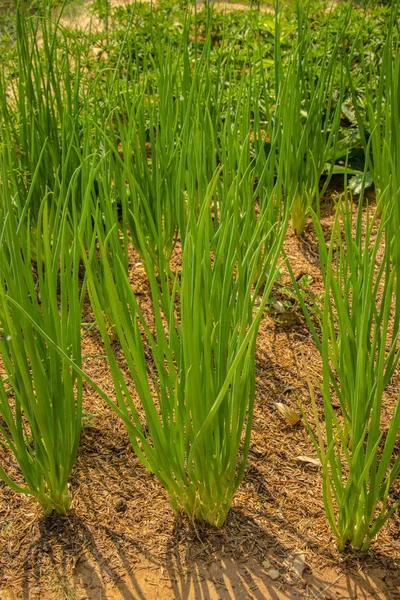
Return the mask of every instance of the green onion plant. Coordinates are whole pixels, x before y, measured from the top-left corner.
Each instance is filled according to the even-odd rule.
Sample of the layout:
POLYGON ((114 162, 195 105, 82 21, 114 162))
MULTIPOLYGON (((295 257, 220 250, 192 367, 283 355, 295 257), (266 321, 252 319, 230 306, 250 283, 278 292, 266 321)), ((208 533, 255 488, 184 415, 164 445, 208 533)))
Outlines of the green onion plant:
MULTIPOLYGON (((71 198, 44 196, 35 219, 37 226, 35 260, 33 260, 28 211, 20 218, 16 213, 14 203, 15 195, 8 194, 10 188, 2 186, 3 207, 0 237, 0 355, 5 374, 0 378, 0 442, 13 457, 20 469, 24 482, 17 476, 12 475, 5 464, 0 465, 0 478, 18 492, 32 495, 37 499, 46 515, 56 512, 64 515, 70 507, 68 480, 75 461, 81 430, 82 402, 82 379, 38 331, 38 326, 55 342, 74 363, 81 365, 81 318, 85 284, 80 281, 80 252, 77 233, 77 225, 70 221, 66 207, 71 198)), ((36 192, 35 178, 40 168, 39 164, 29 190, 30 196, 36 192)), ((69 189, 72 196, 77 192, 76 177, 69 189)), ((22 204, 29 205, 32 199, 28 196, 22 204)))
POLYGON ((385 41, 381 53, 373 53, 369 51, 361 31, 354 45, 353 51, 344 57, 357 127, 366 156, 366 165, 368 172, 368 178, 374 185, 376 201, 381 211, 383 202, 395 203, 399 193, 400 149, 398 141, 400 133, 400 79, 400 34, 398 22, 399 3, 394 1, 391 15, 386 26, 385 41), (361 89, 359 78, 354 77, 354 62, 358 62, 361 72, 361 89))
MULTIPOLYGON (((56 23, 52 20, 48 9, 42 18, 27 16, 18 4, 15 12, 16 30, 16 57, 12 51, 0 71, 0 132, 9 167, 7 177, 15 180, 19 187, 18 199, 25 199, 29 193, 34 172, 35 176, 35 187, 30 206, 32 217, 39 212, 42 199, 48 190, 54 191, 58 181, 68 182, 81 163, 82 136, 80 118, 83 100, 81 61, 79 47, 68 41, 60 25, 61 11, 56 23), (45 142, 47 146, 45 160, 39 160, 45 142)), ((65 196, 65 189, 60 193, 65 196)))
POLYGON ((322 56, 318 57, 312 49, 313 39, 308 19, 308 7, 297 1, 297 37, 289 64, 284 65, 280 48, 280 13, 276 9, 275 28, 275 83, 276 105, 274 118, 276 122, 275 128, 280 130, 277 146, 278 166, 283 182, 285 199, 292 207, 292 226, 295 233, 301 235, 307 222, 309 211, 315 201, 319 207, 318 199, 322 196, 328 185, 333 172, 339 133, 341 100, 342 96, 341 69, 338 59, 339 53, 339 44, 344 32, 339 30, 334 40, 326 33, 322 56), (320 189, 321 176, 326 173, 322 189, 320 189))
POLYGON ((322 392, 326 422, 320 423, 314 398, 313 409, 317 427, 317 436, 309 429, 323 466, 323 491, 326 514, 341 552, 349 545, 357 549, 367 550, 380 529, 400 504, 389 495, 400 470, 400 458, 396 452, 400 427, 400 395, 392 409, 387 403, 385 391, 400 360, 399 335, 400 301, 398 281, 400 273, 391 260, 391 246, 383 242, 390 214, 385 208, 381 219, 367 208, 365 217, 361 201, 356 208, 348 194, 338 204, 330 243, 327 249, 320 222, 315 216, 314 221, 320 244, 320 256, 325 286, 325 299, 321 326, 323 339, 319 339, 298 289, 298 294, 323 360, 323 379, 322 392), (339 404, 340 412, 334 407, 339 404))
MULTIPOLYGON (((168 40, 162 44, 162 51, 153 49, 160 41, 152 40, 150 56, 140 56, 144 71, 138 71, 139 55, 126 66, 129 76, 125 81, 116 82, 115 92, 109 99, 109 117, 103 128, 107 133, 106 149, 110 151, 109 182, 115 192, 115 200, 120 207, 125 226, 129 230, 135 247, 142 256, 150 255, 156 267, 160 251, 169 257, 178 239, 184 244, 188 211, 188 198, 204 197, 209 182, 219 165, 224 165, 218 187, 230 187, 233 180, 240 181, 246 172, 251 205, 242 206, 242 211, 256 216, 254 208, 257 202, 263 206, 262 198, 269 197, 275 184, 272 160, 265 169, 261 156, 255 156, 251 148, 252 130, 260 125, 256 117, 260 95, 260 77, 245 64, 242 73, 238 72, 231 47, 213 58, 211 34, 206 37, 201 53, 192 57, 189 41, 191 21, 185 24, 179 51, 168 40), (143 248, 136 233, 135 219, 141 222, 143 248), (265 184, 268 174, 268 190, 265 184)), ((280 200, 273 207, 268 199, 264 206, 271 212, 281 211, 280 200)), ((271 214, 271 222, 276 218, 271 214)))
MULTIPOLYGON (((277 271, 277 264, 287 224, 287 216, 283 223, 267 223, 265 217, 261 217, 254 228, 254 218, 241 212, 236 192, 249 183, 245 177, 240 184, 233 182, 229 189, 223 187, 224 198, 219 197, 217 190, 221 172, 217 170, 203 197, 189 198, 181 274, 172 274, 163 254, 159 256, 160 281, 155 277, 151 257, 145 256, 154 312, 154 324, 147 322, 131 286, 122 247, 117 223, 99 224, 99 209, 88 212, 95 215, 93 241, 87 257, 88 287, 95 318, 103 338, 115 388, 116 402, 108 401, 124 421, 134 449, 142 463, 156 476, 168 492, 172 507, 176 510, 182 509, 190 518, 220 526, 225 521, 233 495, 243 477, 250 441, 255 388, 255 346, 258 327, 277 271), (132 381, 128 381, 115 355, 108 325, 113 325, 112 336, 119 344, 132 381), (266 243, 269 249, 260 272, 259 257, 266 243), (268 236, 273 236, 274 242, 268 245, 268 236), (261 293, 260 305, 255 302, 261 293)), ((144 234, 136 218, 136 231, 141 243, 144 234)))

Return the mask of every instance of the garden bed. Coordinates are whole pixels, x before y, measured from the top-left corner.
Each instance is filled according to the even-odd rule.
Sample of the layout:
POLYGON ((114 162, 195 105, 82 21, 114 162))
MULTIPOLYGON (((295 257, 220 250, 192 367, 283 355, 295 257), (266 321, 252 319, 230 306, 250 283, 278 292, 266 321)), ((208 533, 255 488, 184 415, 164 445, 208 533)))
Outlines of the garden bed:
MULTIPOLYGON (((378 30, 367 53, 363 41, 348 58, 361 13, 355 12, 348 39, 338 41, 337 23, 317 1, 306 17, 303 40, 311 58, 302 81, 294 68, 302 64, 295 11, 285 2, 280 27, 268 5, 250 13, 237 11, 242 5, 224 4, 222 12, 186 16, 186 7, 160 1, 160 12, 144 3, 140 8, 114 0, 69 7, 56 32, 61 44, 52 46, 56 29, 25 26, 23 18, 7 30, 10 40, 19 35, 19 45, 12 44, 2 81, 1 132, 12 131, 0 148, 4 168, 0 174, 1 192, 24 228, 38 218, 32 239, 38 231, 48 245, 22 248, 27 274, 34 270, 37 284, 41 251, 47 269, 55 245, 42 220, 47 199, 61 197, 53 214, 73 214, 63 235, 74 250, 78 228, 81 244, 73 261, 76 290, 81 289, 88 247, 100 249, 91 285, 107 262, 111 275, 120 264, 106 244, 128 213, 138 210, 128 228, 151 214, 155 221, 145 223, 133 242, 153 253, 147 264, 131 244, 128 253, 128 277, 149 330, 154 332, 155 314, 146 268, 154 268, 153 293, 163 281, 156 263, 162 239, 167 256, 177 238, 170 263, 177 287, 181 284, 183 231, 200 239, 200 203, 212 242, 208 284, 219 238, 228 239, 230 228, 218 229, 222 209, 248 233, 243 248, 261 248, 268 238, 251 246, 252 226, 263 221, 260 216, 271 200, 272 224, 285 223, 276 198, 299 200, 306 225, 300 236, 289 225, 283 247, 318 335, 326 281, 322 278, 318 237, 309 213, 311 205, 319 212, 322 235, 329 245, 337 207, 350 177, 356 175, 352 199, 346 188, 346 201, 355 215, 360 197, 364 200, 363 218, 356 231, 366 233, 367 209, 377 210, 372 178, 386 203, 384 182, 394 177, 385 167, 397 157, 388 116, 371 110, 364 125, 359 91, 369 84, 369 98, 376 102, 374 83, 379 80, 380 52, 386 51, 386 77, 395 73, 384 38, 386 9, 377 7, 362 34, 378 30), (341 58, 357 91, 340 94, 328 77, 321 90, 312 68, 328 71, 343 84, 343 73, 334 71, 341 58), (314 112, 314 128, 307 129, 308 115, 297 89, 306 79, 310 113, 319 101, 323 110, 314 112), (298 162, 291 159, 301 131, 307 138, 298 162), (366 141, 384 120, 386 138, 366 141), (36 89, 16 85, 26 76, 38 81, 36 89), (332 178, 321 199, 316 200, 330 169, 332 159, 332 178), (60 70, 40 71, 56 55, 60 70), (246 91, 253 58, 255 87, 246 91), (290 104, 298 106, 297 125, 291 119, 290 104), (198 91, 198 106, 191 113, 192 91, 198 91), (283 87, 288 93, 275 104, 276 95, 283 87), (32 221, 25 222, 28 196, 32 221), (375 162, 368 157, 372 146, 380 162, 375 162), (331 144, 330 131, 337 127, 337 140, 331 144), (364 52, 370 71, 361 67, 364 52), (298 177, 298 189, 291 185, 291 177, 298 177), (150 237, 159 226, 160 237, 150 237), (326 40, 328 52, 319 52, 326 40), (276 163, 268 170, 275 151, 276 163)), ((245 473, 223 526, 218 529, 171 510, 167 491, 136 456, 124 424, 103 398, 115 399, 115 386, 102 337, 106 336, 138 413, 140 444, 151 433, 109 312, 102 331, 86 293, 82 323, 82 368, 104 393, 101 398, 87 382, 83 384, 83 424, 77 457, 69 481, 71 504, 69 514, 45 516, 36 498, 15 492, 0 479, 0 600, 168 599, 194 600, 241 599, 398 599, 400 595, 400 517, 398 509, 382 526, 368 551, 337 550, 337 540, 329 525, 323 499, 323 468, 306 426, 316 431, 311 395, 314 389, 318 417, 325 421, 321 354, 305 318, 282 252, 278 276, 261 319, 256 348, 256 390, 250 449, 245 473)), ((379 430, 383 434, 374 447, 379 455, 399 398, 400 370, 398 366, 384 391, 379 430)), ((1 416, 0 465, 21 486, 24 480, 3 439, 9 428, 1 416)), ((381 244, 371 271, 398 258, 395 235, 388 225, 389 252, 381 244)), ((62 277, 49 294, 58 320, 62 277)), ((400 499, 400 483, 397 477, 387 494, 389 508, 400 499)), ((153 372, 158 366, 147 338, 142 351, 153 372)), ((15 340, 0 329, 0 348, 6 351, 15 340)), ((253 278, 247 288, 235 288, 232 305, 252 289, 253 278)), ((4 377, 5 395, 15 410, 15 394, 4 377)), ((101 318, 109 308, 105 292, 95 314, 101 318)), ((11 230, 8 250, 26 239, 11 230)), ((333 412, 341 423, 342 407, 333 392, 333 412)), ((343 435, 341 453, 352 455, 351 440, 343 435)), ((245 306, 252 319, 259 314, 260 301, 245 306)), ((0 280, 4 308, 12 286, 0 280)), ((241 246, 231 276, 236 277, 244 252, 241 246)), ((240 334, 251 326, 243 318, 234 324, 240 334)), ((398 434, 391 453, 392 465, 400 452, 398 434)), ((225 254, 220 254, 219 274, 225 276, 225 254)), ((183 305, 174 296, 177 320, 183 305)), ((175 369, 179 351, 168 355, 175 369)), ((380 286, 374 298, 379 306, 383 298, 380 286)), ((190 410, 183 437, 192 426, 190 410)), ((34 434, 23 441, 35 448, 34 434)), ((40 288, 32 296, 42 306, 40 288)), ((153 380, 147 397, 155 398, 153 380)), ((153 428, 149 448, 156 447, 153 428)), ((208 375, 218 369, 211 360, 208 375)), ((195 444, 188 440, 189 458, 195 444)), ((245 425, 252 409, 245 408, 245 425)), ((68 315, 70 296, 63 306, 68 315)), ((155 413, 162 413, 158 397, 155 413)), ((368 239, 373 244, 376 228, 368 239)))
MULTIPOLYGON (((235 497, 227 521, 220 530, 207 526, 193 525, 187 517, 175 515, 169 507, 167 495, 155 478, 144 469, 134 454, 124 427, 112 411, 88 387, 84 398, 85 420, 78 457, 71 477, 72 509, 69 516, 44 518, 35 500, 15 493, 0 483, 0 521, 2 525, 2 542, 0 554, 0 598, 124 599, 215 598, 278 598, 367 599, 372 598, 397 599, 400 589, 400 521, 398 513, 391 518, 367 553, 337 552, 335 540, 327 524, 322 499, 321 468, 315 463, 316 454, 302 420, 293 426, 280 415, 274 403, 281 402, 298 412, 298 397, 312 420, 306 370, 316 388, 321 376, 321 361, 298 304, 290 297, 290 280, 285 274, 272 293, 279 310, 272 308, 263 317, 257 343, 256 403, 252 441, 245 477, 235 497)), ((302 239, 289 232, 284 245, 296 276, 309 275, 312 279, 309 289, 310 299, 321 292, 317 242, 310 223, 302 239)), ((111 395, 113 387, 99 335, 94 327, 84 339, 83 354, 94 356, 84 362, 88 372, 111 395)), ((139 257, 132 251, 131 276, 142 307, 151 307, 147 280, 139 257)), ((328 233, 333 220, 335 188, 332 184, 321 206, 322 222, 328 233)), ((397 399, 400 376, 398 371, 388 390, 386 401, 390 404, 397 399)), ((90 320, 90 307, 84 319, 90 320)))

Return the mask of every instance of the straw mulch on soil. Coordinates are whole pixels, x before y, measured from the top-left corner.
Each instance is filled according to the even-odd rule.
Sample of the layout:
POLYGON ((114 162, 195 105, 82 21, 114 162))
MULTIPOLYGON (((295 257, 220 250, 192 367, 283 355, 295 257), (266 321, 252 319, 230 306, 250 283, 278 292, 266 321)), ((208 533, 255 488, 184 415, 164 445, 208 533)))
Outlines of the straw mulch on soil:
MULTIPOLYGON (((171 511, 165 491, 141 465, 133 452, 123 425, 108 407, 87 386, 84 400, 85 418, 78 458, 70 481, 73 503, 69 516, 45 518, 34 500, 15 493, 0 482, 0 599, 101 599, 202 598, 206 599, 321 598, 325 600, 344 598, 382 598, 390 600, 400 597, 400 514, 395 514, 381 532, 369 552, 362 556, 351 552, 339 555, 325 517, 322 499, 320 466, 306 459, 315 459, 316 454, 303 422, 292 426, 277 410, 275 402, 283 403, 298 412, 299 397, 312 423, 306 369, 315 388, 320 407, 321 398, 317 388, 321 373, 321 361, 298 305, 290 294, 290 283, 286 274, 274 287, 273 296, 279 303, 262 319, 257 346, 257 384, 253 434, 247 470, 225 525, 220 530, 194 524, 171 511)), ((296 275, 311 274, 310 302, 317 301, 322 288, 318 263, 318 248, 311 223, 300 240, 289 232, 284 245, 296 275)), ((98 333, 94 327, 84 338, 85 367, 110 395, 113 389, 98 333)), ((143 307, 152 315, 148 286, 140 259, 132 253, 132 281, 143 307)), ((322 203, 322 220, 328 236, 333 219, 335 189, 333 185, 322 203)), ((389 414, 399 392, 400 376, 398 372, 387 392, 385 401, 389 414)), ((13 473, 15 468, 9 455, 0 449, 0 461, 13 473)), ((84 319, 92 319, 89 307, 84 319)))

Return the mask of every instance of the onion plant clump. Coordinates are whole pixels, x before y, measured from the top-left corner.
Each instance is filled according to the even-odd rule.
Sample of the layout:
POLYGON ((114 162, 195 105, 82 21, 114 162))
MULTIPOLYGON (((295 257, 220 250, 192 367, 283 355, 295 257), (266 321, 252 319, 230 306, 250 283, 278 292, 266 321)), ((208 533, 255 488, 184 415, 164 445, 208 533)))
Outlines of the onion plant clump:
POLYGON ((11 53, 0 69, 0 130, 8 166, 8 177, 13 178, 18 185, 18 198, 24 199, 28 195, 34 173, 36 173, 34 194, 31 199, 31 209, 32 219, 39 211, 41 200, 48 190, 54 191, 59 177, 65 183, 80 166, 82 138, 81 125, 81 112, 83 104, 82 73, 79 47, 69 42, 60 25, 61 11, 57 22, 53 22, 48 8, 43 18, 27 16, 17 4, 15 19, 16 51, 11 53), (46 161, 39 160, 44 144, 47 144, 46 161))
POLYGON ((312 50, 313 40, 308 21, 308 8, 297 1, 297 21, 298 25, 297 40, 290 63, 284 67, 280 47, 280 15, 276 9, 275 30, 275 90, 276 96, 275 129, 279 128, 280 133, 277 139, 277 155, 278 169, 282 176, 285 198, 292 207, 292 226, 295 233, 301 235, 307 222, 311 205, 324 193, 333 172, 340 125, 340 112, 343 86, 337 86, 337 82, 341 80, 340 65, 338 60, 339 45, 344 32, 339 29, 335 40, 331 39, 327 32, 322 57, 317 57, 312 50), (327 173, 323 189, 318 189, 323 172, 327 173))
MULTIPOLYGON (((277 263, 287 224, 287 217, 276 233, 277 225, 261 217, 254 228, 254 220, 241 213, 235 184, 224 190, 224 198, 219 198, 216 190, 220 174, 217 170, 203 197, 190 198, 181 272, 173 275, 162 253, 159 258, 159 281, 155 276, 151 258, 145 256, 154 313, 154 325, 148 323, 131 286, 123 249, 120 244, 118 222, 102 225, 98 211, 94 220, 93 241, 86 260, 89 293, 97 325, 103 338, 115 388, 116 402, 108 401, 124 421, 134 449, 142 463, 156 476, 168 492, 172 508, 181 509, 193 519, 219 526, 225 521, 233 495, 243 477, 250 441, 255 390, 255 346, 258 327, 277 271, 277 263), (119 343, 135 389, 135 393, 115 356, 113 345, 119 343), (260 276, 254 282, 264 244, 268 243, 269 236, 273 236, 260 276), (224 203, 224 219, 220 218, 219 203, 224 203), (255 305, 261 293, 261 305, 255 305)), ((136 231, 142 244, 144 235, 137 218, 136 231)))
MULTIPOLYGON (((155 265, 160 252, 170 256, 177 239, 178 232, 182 227, 184 208, 185 175, 187 170, 187 138, 191 125, 190 119, 193 94, 187 108, 183 95, 187 95, 186 87, 191 86, 186 59, 182 75, 179 74, 181 65, 180 53, 174 58, 170 47, 163 47, 153 65, 149 58, 148 72, 138 77, 134 76, 135 62, 129 65, 131 76, 128 84, 116 81, 116 92, 120 105, 119 111, 110 111, 108 146, 112 150, 109 169, 118 201, 136 249, 142 255, 150 255, 155 265), (141 241, 136 233, 134 218, 140 219, 143 236, 141 241), (154 78, 153 69, 158 74, 154 78), (144 239, 145 247, 141 245, 144 239)), ((183 46, 182 51, 187 59, 188 50, 183 46)))
POLYGON ((399 336, 400 297, 398 293, 399 270, 392 262, 390 244, 384 245, 384 233, 388 224, 389 212, 384 210, 381 221, 367 209, 366 221, 363 225, 362 202, 355 210, 348 196, 338 206, 329 249, 325 245, 322 229, 316 219, 325 286, 325 298, 322 322, 322 341, 314 334, 323 359, 323 383, 322 390, 325 413, 325 424, 319 421, 314 400, 313 406, 317 427, 317 436, 312 435, 323 466, 323 490, 325 507, 329 523, 338 541, 339 550, 344 550, 348 543, 357 549, 367 550, 379 530, 400 504, 389 496, 400 471, 400 458, 396 452, 400 427, 400 395, 392 411, 386 404, 384 393, 400 360, 399 336), (383 415, 389 413, 389 424, 383 422, 383 415), (337 399, 340 405, 340 415, 336 409, 337 399), (384 246, 383 255, 378 252, 384 246))
MULTIPOLYGON (((35 263, 32 257, 29 222, 26 228, 16 213, 13 197, 2 196, 5 201, 0 238, 0 354, 3 371, 0 380, 0 442, 6 449, 6 462, 0 465, 0 478, 17 492, 33 495, 37 499, 46 515, 52 514, 53 509, 60 514, 66 514, 70 504, 68 481, 76 456, 81 430, 82 402, 82 379, 38 331, 45 332, 74 363, 81 365, 81 317, 85 284, 81 285, 79 275, 80 253, 76 226, 69 222, 66 207, 67 199, 63 201, 50 196, 43 199, 35 219, 39 225, 36 242, 35 263), (7 455, 12 454, 22 473, 24 481, 10 473, 7 455)), ((29 220, 29 212, 21 218, 29 220)), ((34 193, 34 182, 30 189, 34 193)))
MULTIPOLYGON (((152 48, 154 56, 140 58, 148 69, 138 75, 136 65, 138 57, 128 64, 129 80, 115 83, 115 96, 110 98, 110 116, 104 128, 107 132, 107 149, 111 150, 109 164, 110 177, 126 224, 129 228, 135 248, 142 256, 150 255, 155 266, 160 252, 170 257, 178 237, 184 242, 187 221, 188 197, 204 197, 209 182, 218 166, 224 164, 221 185, 229 186, 238 173, 250 172, 254 160, 250 152, 251 116, 256 110, 254 99, 259 97, 257 77, 250 80, 247 73, 238 76, 231 50, 225 50, 216 57, 211 56, 211 36, 207 37, 200 55, 192 58, 189 47, 190 24, 188 20, 184 28, 180 50, 166 42, 157 52, 152 48), (134 220, 140 220, 145 247, 141 247, 134 220), (118 97, 118 109, 111 108, 118 97)), ((249 190, 254 182, 249 175, 249 190)))
POLYGON ((374 184, 377 202, 381 211, 383 202, 392 203, 399 194, 400 184, 400 148, 398 143, 400 132, 400 46, 398 22, 399 2, 394 2, 385 33, 385 42, 381 53, 377 55, 369 51, 363 39, 361 31, 353 50, 345 60, 357 127, 365 151, 369 182, 374 184), (361 82, 355 79, 352 68, 355 61, 360 62, 361 82), (358 90, 361 84, 363 91, 361 96, 358 90))

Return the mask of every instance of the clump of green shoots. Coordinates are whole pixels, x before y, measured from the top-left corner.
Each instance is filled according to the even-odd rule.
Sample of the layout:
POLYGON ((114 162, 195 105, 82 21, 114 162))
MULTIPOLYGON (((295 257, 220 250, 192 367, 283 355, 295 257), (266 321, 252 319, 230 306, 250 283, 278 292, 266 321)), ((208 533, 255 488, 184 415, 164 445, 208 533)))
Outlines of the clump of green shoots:
POLYGON ((400 360, 399 336, 400 297, 397 292, 400 273, 391 261, 391 244, 384 244, 385 231, 390 217, 389 211, 384 210, 381 220, 367 208, 364 216, 361 201, 356 209, 348 195, 338 204, 330 245, 327 249, 319 220, 314 220, 320 243, 320 254, 325 286, 325 297, 322 322, 322 342, 318 337, 309 317, 306 306, 302 303, 323 359, 323 383, 322 390, 325 414, 324 425, 319 420, 313 394, 312 399, 317 428, 317 437, 309 429, 323 465, 323 488, 325 508, 329 523, 338 541, 338 550, 343 551, 348 544, 357 549, 367 550, 379 530, 400 504, 390 499, 392 486, 400 471, 400 458, 395 452, 400 428, 400 396, 392 410, 386 405, 384 393, 400 360), (391 415, 386 425, 382 418, 388 411, 391 415), (340 415, 335 408, 338 399, 340 406, 340 415))
POLYGON ((341 87, 337 88, 337 81, 341 79, 338 57, 341 31, 333 41, 327 33, 322 58, 316 57, 312 49, 313 40, 308 21, 308 5, 303 6, 301 2, 297 2, 297 39, 290 62, 287 66, 283 64, 280 48, 280 33, 279 12, 276 10, 275 29, 275 91, 276 95, 275 128, 280 130, 277 143, 277 154, 278 170, 282 177, 285 199, 292 207, 291 217, 293 230, 297 235, 301 235, 307 222, 310 209, 327 188, 333 171, 340 123, 341 87), (323 172, 327 173, 322 190, 318 189, 323 172))
MULTIPOLYGON (((0 477, 16 491, 34 496, 48 516, 53 510, 64 515, 71 505, 68 481, 76 456, 81 430, 82 400, 82 379, 46 340, 40 332, 45 332, 77 365, 81 365, 81 315, 85 285, 80 286, 79 275, 80 253, 76 227, 69 222, 66 207, 69 199, 55 198, 50 195, 43 199, 34 220, 38 228, 35 240, 36 251, 32 253, 32 244, 29 238, 29 210, 19 218, 9 187, 2 185, 2 223, 0 235, 0 355, 5 374, 0 377, 0 442, 14 458, 20 469, 25 483, 12 476, 5 465, 0 465, 0 477)), ((35 173, 29 193, 24 204, 28 207, 35 189, 35 173)))
POLYGON ((250 172, 254 163, 249 148, 252 112, 256 110, 253 98, 258 97, 258 78, 250 79, 247 73, 238 76, 231 51, 221 52, 217 58, 211 58, 211 37, 207 37, 200 55, 192 57, 189 49, 190 19, 184 28, 180 52, 168 41, 150 57, 144 56, 145 72, 138 75, 137 68, 138 56, 128 64, 129 80, 116 82, 115 95, 110 98, 110 116, 104 128, 107 132, 107 149, 111 149, 109 161, 110 176, 125 224, 129 229, 135 248, 142 256, 150 255, 155 266, 160 252, 170 256, 178 238, 184 241, 187 221, 188 195, 202 197, 218 165, 224 164, 221 185, 229 187, 236 175, 247 173, 250 192, 255 181, 250 172), (134 219, 140 220, 143 236, 140 243, 134 219), (118 98, 118 108, 111 106, 118 98))
POLYGON ((366 155, 366 167, 368 171, 368 180, 374 184, 377 203, 381 212, 383 202, 394 203, 398 197, 400 185, 400 149, 398 141, 400 134, 400 48, 398 24, 399 2, 393 3, 391 18, 388 20, 384 46, 381 54, 375 55, 369 51, 363 40, 362 31, 354 46, 353 52, 345 57, 348 78, 358 130, 366 155), (352 69, 355 61, 360 62, 362 94, 359 93, 360 83, 356 82, 352 69))
MULTIPOLYGON (((58 181, 64 182, 65 186, 81 163, 82 136, 80 119, 83 104, 82 75, 79 50, 68 41, 60 25, 61 12, 56 22, 52 21, 50 10, 47 6, 43 18, 27 16, 18 3, 15 16, 16 30, 16 53, 10 53, 0 71, 0 131, 9 168, 7 177, 15 180, 19 191, 17 199, 27 197, 35 172, 35 189, 31 199, 31 217, 38 213, 42 199, 48 190, 54 191, 58 181), (45 160, 39 160, 45 143, 47 146, 45 160)), ((67 194, 64 188, 62 195, 67 194)))
MULTIPOLYGON (((134 449, 142 463, 153 473, 167 490, 174 510, 182 509, 190 518, 220 526, 225 521, 233 495, 243 477, 250 441, 255 389, 255 346, 258 327, 277 271, 276 267, 287 223, 269 223, 262 216, 254 227, 253 215, 241 212, 238 200, 238 183, 234 181, 229 188, 218 187, 221 170, 217 170, 203 197, 188 197, 188 216, 180 275, 172 273, 163 255, 159 256, 160 283, 154 274, 152 258, 144 257, 150 284, 155 324, 148 324, 130 283, 123 250, 120 245, 118 224, 112 221, 104 228, 98 211, 90 210, 95 216, 93 242, 86 260, 90 298, 98 327, 102 335, 113 378, 117 402, 108 401, 124 421, 134 449), (118 340, 135 388, 134 393, 116 358, 110 338, 108 323, 113 325, 113 340, 118 340), (274 238, 260 270, 259 258, 270 235, 274 238)), ((136 218, 136 231, 140 241, 144 243, 140 222, 136 218)), ((249 186, 246 177, 240 185, 249 186)))

